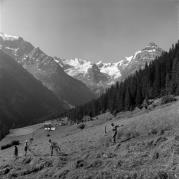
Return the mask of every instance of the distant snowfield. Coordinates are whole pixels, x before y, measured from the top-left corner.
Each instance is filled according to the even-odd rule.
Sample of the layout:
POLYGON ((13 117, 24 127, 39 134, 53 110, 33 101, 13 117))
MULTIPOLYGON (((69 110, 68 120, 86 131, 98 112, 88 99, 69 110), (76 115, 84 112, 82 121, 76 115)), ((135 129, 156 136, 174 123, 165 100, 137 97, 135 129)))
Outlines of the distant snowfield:
POLYGON ((0 33, 0 37, 4 38, 3 39, 3 40, 7 40, 11 41, 19 39, 19 36, 14 36, 5 34, 1 32, 0 33))

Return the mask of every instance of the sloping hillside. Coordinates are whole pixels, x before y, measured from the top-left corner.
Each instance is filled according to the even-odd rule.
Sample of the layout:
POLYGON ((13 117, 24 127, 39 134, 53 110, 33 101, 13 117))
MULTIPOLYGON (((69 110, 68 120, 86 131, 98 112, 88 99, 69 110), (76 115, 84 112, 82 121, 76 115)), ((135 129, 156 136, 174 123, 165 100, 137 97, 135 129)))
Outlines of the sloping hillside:
POLYGON ((62 112, 64 109, 64 104, 60 102, 57 98, 53 93, 43 86, 41 82, 37 80, 12 58, 0 50, 0 109, 0 139, 6 134, 9 128, 31 124, 40 122, 42 117, 58 112, 62 112))
POLYGON ((33 126, 28 128, 34 128, 34 132, 31 134, 19 136, 11 135, 6 137, 0 144, 1 145, 5 144, 13 140, 18 138, 22 144, 19 147, 19 151, 20 157, 15 161, 12 160, 13 148, 1 151, 0 156, 1 161, 3 161, 0 168, 1 177, 8 178, 17 178, 21 179, 25 177, 28 179, 33 178, 66 178, 70 179, 75 178, 83 179, 92 178, 90 179, 96 178, 100 179, 107 178, 117 178, 121 179, 126 178, 139 178, 143 179, 152 178, 169 178, 173 179, 178 178, 179 170, 179 106, 179 102, 176 102, 158 107, 151 111, 141 110, 130 112, 121 113, 111 120, 105 119, 105 115, 98 116, 98 120, 92 121, 86 123, 86 128, 82 130, 77 127, 77 125, 69 126, 60 126, 54 131, 50 133, 50 138, 58 143, 61 147, 62 152, 51 157, 49 147, 47 133, 43 128, 33 126), (24 158, 23 146, 24 148, 24 140, 31 137, 35 138, 31 145, 32 153, 29 152, 28 156, 24 158), (112 133, 110 125, 113 122, 121 126, 118 130, 117 143, 113 144, 111 140, 112 133), (107 129, 107 133, 105 135, 105 125, 107 129))

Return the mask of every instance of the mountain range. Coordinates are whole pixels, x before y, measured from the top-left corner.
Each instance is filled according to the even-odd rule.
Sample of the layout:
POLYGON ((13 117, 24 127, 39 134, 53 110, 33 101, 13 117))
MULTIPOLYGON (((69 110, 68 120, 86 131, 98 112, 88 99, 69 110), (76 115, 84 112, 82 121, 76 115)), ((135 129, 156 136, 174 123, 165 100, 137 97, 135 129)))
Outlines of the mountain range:
POLYGON ((115 60, 117 62, 107 63, 100 61, 95 63, 89 60, 81 59, 77 58, 73 59, 64 59, 56 57, 51 57, 44 53, 40 48, 36 48, 30 43, 26 41, 21 37, 8 35, 0 33, 0 48, 14 58, 37 79, 41 81, 46 87, 54 92, 60 100, 67 104, 67 108, 83 104, 92 99, 95 98, 95 94, 99 95, 105 91, 105 89, 109 87, 117 81, 123 80, 136 71, 140 69, 143 69, 146 63, 150 64, 149 63, 162 54, 163 50, 159 47, 153 42, 149 43, 145 48, 136 52, 132 56, 126 57, 120 60, 115 60))
POLYGON ((117 81, 125 80, 129 75, 133 74, 136 70, 143 69, 146 64, 151 62, 163 53, 163 50, 154 43, 149 43, 146 47, 141 50, 136 52, 134 55, 112 63, 105 63, 101 61, 94 63, 90 61, 82 59, 63 59, 49 56, 42 51, 39 47, 34 47, 31 43, 26 41, 22 37, 7 35, 0 32, 0 84, 1 82, 0 91, 0 138, 6 134, 9 128, 31 124, 43 121, 45 117, 62 112, 73 107, 81 105, 93 99, 117 81))
POLYGON ((58 99, 66 104, 66 108, 69 108, 83 104, 89 101, 105 91, 105 89, 110 87, 113 84, 118 81, 122 81, 135 72, 140 69, 143 69, 146 63, 150 64, 149 63, 162 54, 163 50, 159 47, 153 42, 149 43, 145 48, 136 52, 132 56, 126 57, 121 60, 116 60, 116 62, 107 63, 100 61, 95 63, 89 60, 81 59, 77 58, 73 59, 64 59, 56 57, 51 57, 44 53, 39 47, 35 47, 30 43, 24 40, 22 37, 6 35, 7 34, 0 33, 0 48, 5 52, 10 55, 14 58, 28 71, 37 79, 41 81, 47 88, 54 92, 58 99))
POLYGON ((140 69, 143 69, 146 63, 150 64, 149 63, 162 54, 163 50, 159 47, 153 42, 150 42, 146 47, 139 51, 135 52, 135 54, 129 57, 125 57, 125 58, 116 62, 110 63, 105 63, 101 61, 94 63, 88 60, 80 59, 77 58, 73 59, 65 59, 57 58, 56 56, 55 60, 64 70, 67 74, 81 81, 87 85, 91 90, 97 94, 101 93, 102 92, 107 88, 109 87, 117 81, 120 81, 124 79, 135 72, 140 69))
POLYGON ((69 109, 71 107, 83 104, 89 101, 95 97, 95 96, 87 86, 79 80, 75 79, 67 74, 54 59, 46 54, 39 48, 34 47, 32 44, 26 41, 22 38, 17 36, 12 36, 0 33, 0 49, 1 49, 16 60, 19 63, 38 80, 42 82, 44 86, 45 86, 50 90, 57 96, 59 100, 66 104, 66 109, 69 109))

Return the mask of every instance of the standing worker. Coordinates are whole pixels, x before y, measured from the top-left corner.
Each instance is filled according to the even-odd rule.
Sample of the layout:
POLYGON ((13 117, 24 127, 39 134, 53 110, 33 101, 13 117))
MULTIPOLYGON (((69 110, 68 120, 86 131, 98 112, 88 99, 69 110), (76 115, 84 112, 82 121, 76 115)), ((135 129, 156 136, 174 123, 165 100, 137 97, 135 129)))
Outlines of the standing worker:
POLYGON ((27 155, 28 145, 28 141, 26 139, 25 144, 24 150, 25 152, 25 157, 27 155))
POLYGON ((107 132, 107 126, 105 124, 105 135, 107 132))
POLYGON ((50 145, 50 149, 51 157, 53 154, 53 144, 50 138, 49 140, 50 145))
POLYGON ((15 161, 18 157, 18 149, 16 145, 15 145, 14 149, 14 153, 15 161))
POLYGON ((51 157, 53 154, 54 149, 56 153, 58 156, 61 152, 61 149, 59 145, 57 144, 59 143, 53 142, 52 141, 50 138, 49 141, 50 145, 51 157))
POLYGON ((117 131, 118 133, 117 128, 120 126, 118 125, 114 125, 114 123, 111 123, 113 134, 112 139, 113 137, 113 143, 116 143, 117 131))

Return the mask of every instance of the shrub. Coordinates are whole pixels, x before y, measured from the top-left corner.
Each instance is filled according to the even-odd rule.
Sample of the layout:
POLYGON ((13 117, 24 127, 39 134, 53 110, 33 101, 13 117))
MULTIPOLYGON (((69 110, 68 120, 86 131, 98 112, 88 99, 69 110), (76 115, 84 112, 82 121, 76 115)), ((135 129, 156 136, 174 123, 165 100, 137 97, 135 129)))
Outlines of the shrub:
POLYGON ((11 147, 15 145, 19 145, 21 143, 17 140, 13 140, 11 143, 7 144, 1 146, 1 150, 3 150, 11 147))
POLYGON ((85 166, 86 164, 87 163, 83 160, 77 160, 76 164, 76 168, 80 168, 85 166))
POLYGON ((151 132, 150 130, 148 134, 151 135, 155 135, 159 132, 158 131, 157 129, 151 129, 151 132))
POLYGON ((11 142, 12 146, 17 145, 18 145, 20 144, 19 140, 14 140, 11 142))
POLYGON ((9 143, 10 144, 6 144, 1 146, 1 150, 3 150, 11 147, 13 146, 9 143))
POLYGON ((84 129, 85 128, 85 124, 83 123, 82 123, 78 125, 79 130, 80 129, 84 129))
POLYGON ((159 157, 159 153, 158 152, 154 152, 153 157, 153 159, 158 159, 159 157))
POLYGON ((176 99, 174 96, 170 95, 165 95, 167 96, 163 96, 161 99, 161 104, 164 104, 169 103, 177 100, 176 99))
POLYGON ((159 179, 168 179, 168 175, 167 172, 163 171, 159 171, 158 175, 159 177, 159 179))

